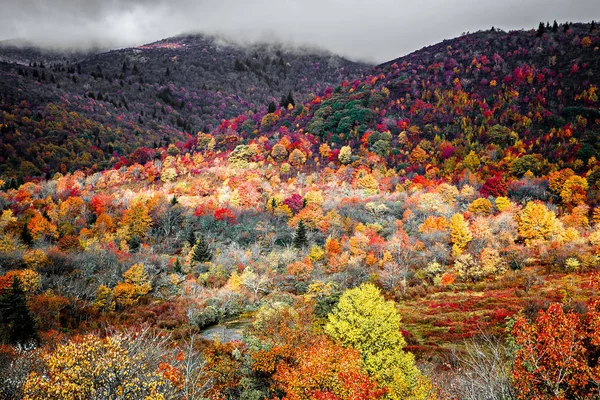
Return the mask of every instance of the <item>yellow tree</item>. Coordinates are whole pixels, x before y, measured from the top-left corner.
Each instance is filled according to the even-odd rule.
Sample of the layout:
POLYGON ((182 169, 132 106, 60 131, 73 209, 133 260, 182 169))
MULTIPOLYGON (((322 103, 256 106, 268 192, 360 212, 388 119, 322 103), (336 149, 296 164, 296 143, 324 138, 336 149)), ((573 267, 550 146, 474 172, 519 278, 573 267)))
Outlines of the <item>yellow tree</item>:
POLYGON ((76 400, 105 398, 134 399, 158 399, 175 398, 178 391, 166 378, 144 360, 141 356, 128 349, 128 338, 121 336, 114 336, 103 339, 91 334, 79 339, 73 339, 67 343, 58 345, 52 352, 42 351, 42 362, 38 369, 29 375, 23 385, 24 400, 44 399, 53 400, 76 400))
POLYGON ((374 285, 368 283, 353 289, 348 290, 342 295, 336 308, 328 317, 328 322, 324 329, 329 336, 343 345, 358 350, 361 356, 365 371, 379 383, 388 388, 386 399, 426 399, 428 394, 427 384, 414 363, 414 356, 404 351, 406 343, 400 331, 400 316, 393 301, 386 301, 374 285))
POLYGON ((449 223, 450 229, 450 233, 451 241, 453 245, 453 254, 456 256, 460 255, 466 246, 472 239, 472 235, 469 229, 469 227, 462 214, 456 212, 450 219, 449 223))
POLYGON ((564 183, 560 192, 560 195, 563 202, 567 207, 571 207, 580 205, 585 203, 587 196, 588 183, 586 179, 577 175, 573 175, 568 178, 564 183))
POLYGON ((124 230, 125 238, 128 240, 135 236, 139 237, 141 239, 145 238, 152 224, 152 220, 146 206, 140 202, 135 202, 124 214, 122 223, 124 230))
POLYGON ((144 266, 141 262, 134 265, 127 270, 123 274, 124 281, 117 284, 113 290, 113 295, 117 304, 121 306, 129 306, 138 302, 140 298, 144 296, 152 290, 149 278, 144 266))
POLYGON ((305 153, 298 149, 295 149, 290 153, 288 162, 295 167, 298 168, 305 164, 307 158, 306 157, 305 153))
POLYGON ((468 207, 468 211, 474 214, 486 215, 490 215, 493 211, 493 206, 491 202, 486 198, 478 198, 473 201, 468 207))
POLYGON ((285 160, 288 155, 288 152, 285 146, 279 143, 273 146, 271 153, 271 155, 275 160, 280 162, 285 160))
POLYGON ((555 213, 549 210, 543 203, 530 201, 527 204, 519 216, 518 228, 519 234, 528 246, 532 241, 541 240, 549 240, 553 234, 559 221, 556 218, 555 213))
POLYGON ((351 162, 352 156, 352 151, 350 147, 351 146, 343 146, 340 151, 338 155, 338 160, 343 164, 348 164, 351 162))

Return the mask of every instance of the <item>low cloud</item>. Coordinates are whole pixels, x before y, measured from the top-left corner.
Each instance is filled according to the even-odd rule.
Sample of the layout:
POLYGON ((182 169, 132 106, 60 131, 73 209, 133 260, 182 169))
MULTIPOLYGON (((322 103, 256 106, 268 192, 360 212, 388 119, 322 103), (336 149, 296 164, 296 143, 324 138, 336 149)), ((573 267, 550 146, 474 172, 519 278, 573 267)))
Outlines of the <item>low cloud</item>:
POLYGON ((104 47, 113 48, 139 45, 183 33, 196 32, 224 35, 236 40, 275 41, 299 45, 318 46, 353 59, 383 62, 467 31, 475 31, 495 26, 504 29, 535 28, 540 21, 588 21, 600 18, 600 8, 595 0, 453 0, 423 0, 417 1, 395 0, 209 0, 3 0, 11 3, 0 6, 0 39, 24 38, 41 46, 81 49, 92 47, 104 47))

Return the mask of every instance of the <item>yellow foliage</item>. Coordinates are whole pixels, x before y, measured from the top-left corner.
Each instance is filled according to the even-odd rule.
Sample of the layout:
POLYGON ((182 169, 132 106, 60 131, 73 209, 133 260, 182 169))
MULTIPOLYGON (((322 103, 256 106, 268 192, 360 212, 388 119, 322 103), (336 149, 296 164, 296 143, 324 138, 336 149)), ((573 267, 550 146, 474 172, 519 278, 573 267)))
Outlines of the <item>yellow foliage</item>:
POLYGON ((9 209, 5 209, 0 216, 0 230, 2 230, 6 228, 6 226, 17 221, 17 218, 13 216, 13 212, 9 209))
POLYGON ((106 398, 123 399, 160 399, 173 398, 176 392, 169 381, 161 374, 153 370, 136 354, 127 349, 129 339, 121 336, 114 336, 103 339, 91 334, 77 340, 58 345, 53 352, 42 351, 42 365, 28 376, 23 385, 24 400, 46 399, 51 400, 76 400, 106 398))
POLYGON ((135 285, 129 283, 123 282, 119 282, 113 290, 113 294, 116 304, 122 307, 127 307, 133 305, 137 303, 138 297, 136 294, 136 289, 135 285))
POLYGON ((456 201, 456 197, 460 194, 459 193, 458 189, 454 186, 447 183, 443 183, 438 186, 436 190, 440 195, 443 201, 450 205, 454 205, 456 201))
POLYGON ((23 262, 31 269, 36 270, 43 267, 49 263, 49 260, 44 251, 40 249, 34 249, 32 250, 27 250, 23 256, 23 262))
POLYGON ((280 168, 280 172, 283 174, 287 174, 287 173, 291 172, 291 167, 289 163, 282 163, 280 168))
POLYGON ((351 162, 352 152, 350 146, 343 146, 340 150, 339 154, 338 155, 338 160, 343 164, 348 164, 351 162))
POLYGON ((319 190, 310 190, 304 197, 304 199, 307 205, 310 204, 315 204, 321 207, 324 203, 323 192, 319 190))
POLYGON ((8 253, 14 251, 23 249, 26 247, 21 243, 16 236, 4 233, 6 234, 0 234, 0 252, 4 252, 8 253))
POLYGON ((378 191, 378 184, 376 179, 370 174, 362 174, 362 176, 359 176, 357 180, 357 187, 364 190, 369 194, 376 194, 378 191))
POLYGON ((588 239, 591 245, 594 246, 600 246, 600 230, 597 229, 589 235, 588 239))
POLYGON ((506 210, 511 206, 511 202, 507 197, 503 197, 501 196, 502 197, 497 197, 495 200, 496 207, 498 211, 502 212, 506 210))
POLYGON ((135 202, 126 212, 123 218, 123 225, 125 238, 128 240, 135 235, 141 239, 145 238, 152 224, 152 220, 145 205, 140 202, 135 202))
POLYGON ((115 306, 113 299, 113 293, 111 289, 104 285, 100 285, 96 292, 96 298, 92 306, 99 311, 110 311, 114 310, 115 306))
POLYGON ((285 146, 279 143, 278 143, 273 146, 271 153, 271 156, 277 161, 281 162, 281 161, 285 160, 288 155, 288 152, 285 146))
POLYGON ((461 190, 460 194, 463 199, 468 200, 473 198, 474 196, 475 198, 476 193, 475 189, 470 185, 465 185, 461 190))
POLYGON ((479 158, 475 152, 471 151, 464 159, 462 163, 464 167, 474 172, 479 168, 481 163, 479 158))
POLYGON ((593 212, 592 215, 592 221, 594 225, 599 225, 600 223, 600 207, 596 207, 593 212))
POLYGON ((450 230, 450 235, 453 246, 453 253, 455 256, 461 254, 463 250, 466 246, 472 239, 472 235, 469 229, 469 227, 462 214, 456 213, 451 217, 449 222, 450 230))
POLYGON ((349 239, 349 243, 350 249, 352 255, 363 259, 366 255, 366 251, 368 247, 369 239, 367 236, 359 232, 357 232, 349 239))
POLYGON ((142 263, 132 265, 128 270, 123 273, 124 282, 134 285, 135 289, 135 295, 139 297, 144 295, 151 291, 152 288, 150 283, 146 269, 142 263))
POLYGON ((298 168, 305 164, 307 158, 305 153, 298 149, 294 149, 290 154, 288 160, 290 164, 297 168, 298 168))
POLYGON ((543 203, 530 201, 523 210, 520 215, 518 225, 519 234, 525 241, 527 245, 536 240, 549 240, 554 233, 558 222, 554 212, 550 211, 543 203))
POLYGON ((560 194, 561 191, 566 180, 575 174, 573 170, 569 168, 564 169, 557 171, 551 172, 548 176, 549 185, 549 189, 555 193, 560 194))
POLYGON ((178 176, 177 172, 175 168, 169 167, 171 168, 163 168, 162 172, 161 173, 161 181, 167 183, 172 181, 178 176))
POLYGON ((279 120, 279 116, 274 113, 267 113, 261 120, 261 126, 263 129, 267 129, 271 127, 279 120))
POLYGON ((577 175, 573 175, 566 180, 561 190, 560 195, 564 204, 567 205, 577 206, 585 203, 587 196, 588 183, 586 179, 577 175))
POLYGON ((325 253, 324 249, 317 245, 313 245, 310 250, 308 257, 312 262, 316 262, 320 261, 325 257, 325 253))
POLYGON ((227 285, 228 288, 233 291, 240 291, 243 285, 242 279, 236 271, 232 272, 228 280, 227 285))
POLYGON ((12 282, 13 277, 17 277, 21 283, 23 291, 28 294, 35 293, 41 289, 41 280, 40 275, 36 272, 30 269, 24 269, 20 270, 12 270, 6 273, 9 282, 12 282))
POLYGON ((468 211, 474 214, 478 214, 486 216, 491 214, 493 211, 493 206, 491 202, 486 198, 478 198, 473 201, 468 207, 468 211))

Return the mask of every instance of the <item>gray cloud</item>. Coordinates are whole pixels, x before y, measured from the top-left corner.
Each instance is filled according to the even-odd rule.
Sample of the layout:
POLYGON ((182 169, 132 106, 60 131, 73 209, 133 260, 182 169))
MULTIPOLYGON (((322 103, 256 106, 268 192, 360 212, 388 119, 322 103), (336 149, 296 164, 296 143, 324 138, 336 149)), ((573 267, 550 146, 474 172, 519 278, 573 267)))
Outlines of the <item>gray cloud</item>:
POLYGON ((197 32, 225 35, 233 39, 246 41, 271 40, 299 45, 316 45, 351 58, 383 62, 444 39, 458 36, 463 32, 489 28, 495 26, 506 30, 536 27, 539 21, 588 21, 600 18, 599 0, 422 0, 418 1, 396 0, 0 0, 0 39, 23 38, 44 46, 82 48, 93 46, 118 47, 139 45, 182 33, 197 32))

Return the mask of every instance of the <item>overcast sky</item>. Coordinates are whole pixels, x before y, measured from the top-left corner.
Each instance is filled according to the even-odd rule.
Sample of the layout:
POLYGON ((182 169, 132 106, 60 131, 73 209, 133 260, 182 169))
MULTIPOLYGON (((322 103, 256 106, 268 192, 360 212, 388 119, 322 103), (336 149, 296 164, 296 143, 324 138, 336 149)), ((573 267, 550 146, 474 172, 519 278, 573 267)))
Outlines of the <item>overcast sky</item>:
POLYGON ((98 44, 115 48, 142 44, 182 33, 201 32, 226 35, 234 39, 257 40, 275 40, 302 45, 315 45, 351 58, 380 62, 395 58, 447 38, 455 37, 464 32, 485 29, 495 26, 507 30, 537 27, 539 21, 583 21, 600 20, 600 0, 318 0, 0 0, 0 40, 16 38, 28 39, 40 44, 67 47, 83 47, 98 44))

